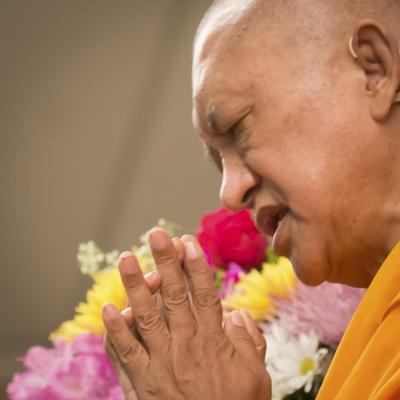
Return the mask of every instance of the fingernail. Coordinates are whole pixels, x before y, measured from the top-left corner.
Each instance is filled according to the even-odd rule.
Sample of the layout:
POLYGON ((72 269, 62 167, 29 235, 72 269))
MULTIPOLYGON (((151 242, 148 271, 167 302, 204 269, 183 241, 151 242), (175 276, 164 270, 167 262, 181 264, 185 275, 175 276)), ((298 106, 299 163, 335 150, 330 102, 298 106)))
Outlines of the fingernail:
POLYGON ((125 316, 129 316, 132 315, 132 311, 130 307, 128 307, 126 308, 121 311, 121 314, 125 316))
POLYGON ((181 241, 178 237, 174 237, 173 236, 172 241, 176 249, 178 250, 181 245, 181 241))
POLYGON ((121 272, 125 274, 133 274, 137 272, 138 270, 138 266, 135 260, 134 260, 132 252, 128 251, 124 251, 120 256, 119 261, 119 267, 121 272))
POLYGON ((145 274, 144 276, 147 281, 152 280, 156 277, 158 273, 156 272, 158 271, 152 271, 150 272, 145 274))
POLYGON ((230 317, 234 325, 243 327, 245 326, 243 318, 239 311, 234 310, 230 315, 230 317))
POLYGON ((114 305, 111 303, 106 303, 108 304, 104 304, 102 308, 102 315, 108 320, 113 318, 118 312, 114 305))
POLYGON ((192 242, 196 243, 197 241, 196 237, 192 235, 186 234, 185 234, 181 236, 181 240, 185 242, 192 242))
POLYGON ((191 242, 185 242, 184 244, 185 248, 185 252, 188 259, 190 260, 194 260, 200 257, 201 253, 199 248, 195 243, 191 242))
POLYGON ((154 228, 150 233, 149 238, 150 244, 152 248, 156 250, 161 250, 168 246, 168 241, 166 233, 162 230, 157 228, 154 228))

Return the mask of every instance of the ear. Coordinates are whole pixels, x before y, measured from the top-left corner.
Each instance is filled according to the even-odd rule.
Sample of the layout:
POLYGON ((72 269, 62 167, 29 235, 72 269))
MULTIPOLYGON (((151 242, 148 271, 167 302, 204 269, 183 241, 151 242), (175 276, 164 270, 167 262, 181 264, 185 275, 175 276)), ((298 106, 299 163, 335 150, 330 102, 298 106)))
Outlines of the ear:
POLYGON ((371 94, 371 115, 375 120, 380 121, 384 120, 389 114, 400 84, 400 56, 397 41, 393 35, 382 27, 377 22, 370 20, 365 20, 360 23, 354 32, 351 45, 354 51, 353 55, 361 68, 364 70, 366 77, 366 90, 371 94))

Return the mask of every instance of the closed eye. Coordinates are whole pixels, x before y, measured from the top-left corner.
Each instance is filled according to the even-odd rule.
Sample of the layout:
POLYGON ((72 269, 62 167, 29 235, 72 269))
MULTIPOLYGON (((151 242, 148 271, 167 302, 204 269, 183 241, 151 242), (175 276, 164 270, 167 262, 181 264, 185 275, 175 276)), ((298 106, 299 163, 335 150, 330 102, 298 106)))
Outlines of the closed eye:
POLYGON ((231 126, 228 130, 228 134, 234 139, 235 143, 239 145, 243 143, 246 138, 245 134, 247 130, 244 126, 243 127, 245 118, 249 115, 252 110, 251 108, 246 114, 231 126))
POLYGON ((234 140, 237 145, 242 145, 245 140, 246 139, 245 134, 246 131, 239 125, 241 125, 240 121, 239 123, 229 130, 229 133, 234 140))

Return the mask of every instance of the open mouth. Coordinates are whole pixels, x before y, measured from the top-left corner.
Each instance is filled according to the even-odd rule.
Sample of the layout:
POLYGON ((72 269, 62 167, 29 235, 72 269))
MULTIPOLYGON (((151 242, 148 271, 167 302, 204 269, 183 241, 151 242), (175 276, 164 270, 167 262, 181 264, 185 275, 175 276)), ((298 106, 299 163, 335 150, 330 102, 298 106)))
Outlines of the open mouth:
POLYGON ((257 225, 260 230, 266 234, 273 237, 278 228, 281 222, 288 212, 289 208, 283 205, 279 205, 274 205, 262 207, 261 209, 257 211, 256 217, 257 225))

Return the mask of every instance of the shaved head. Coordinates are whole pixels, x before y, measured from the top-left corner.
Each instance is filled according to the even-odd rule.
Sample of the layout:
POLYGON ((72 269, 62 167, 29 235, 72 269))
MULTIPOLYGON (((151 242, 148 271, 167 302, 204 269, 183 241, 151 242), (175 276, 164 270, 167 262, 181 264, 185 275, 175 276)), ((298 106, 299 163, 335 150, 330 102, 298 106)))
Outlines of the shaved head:
MULTIPOLYGON (((400 7, 400 0, 392 0, 330 0, 215 0, 204 16, 200 26, 209 18, 213 18, 214 14, 227 15, 234 10, 240 10, 246 13, 258 15, 262 17, 269 16, 273 18, 268 22, 273 22, 280 16, 286 18, 296 15, 305 15, 303 12, 309 13, 313 11, 317 13, 327 13, 329 18, 339 31, 340 29, 340 21, 347 23, 354 23, 357 19, 364 18, 383 18, 395 26, 398 22, 400 7)), ((314 20, 314 24, 322 21, 314 20)))
POLYGON ((282 25, 291 24, 299 39, 306 39, 316 42, 320 41, 322 44, 321 48, 325 50, 328 40, 349 37, 356 23, 362 19, 374 19, 380 21, 395 32, 400 34, 400 0, 275 0, 216 0, 208 10, 200 24, 196 35, 195 44, 202 36, 203 30, 216 21, 222 27, 235 26, 232 30, 237 39, 242 39, 250 29, 272 30, 275 26, 282 30, 282 25))

